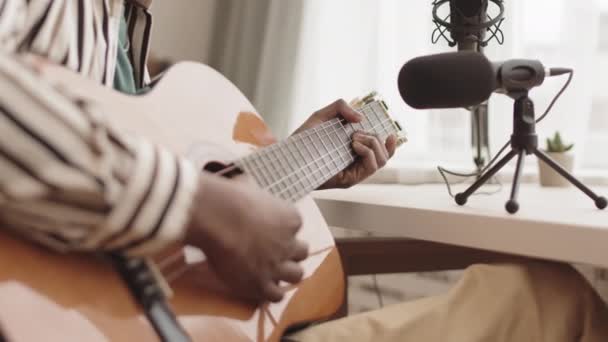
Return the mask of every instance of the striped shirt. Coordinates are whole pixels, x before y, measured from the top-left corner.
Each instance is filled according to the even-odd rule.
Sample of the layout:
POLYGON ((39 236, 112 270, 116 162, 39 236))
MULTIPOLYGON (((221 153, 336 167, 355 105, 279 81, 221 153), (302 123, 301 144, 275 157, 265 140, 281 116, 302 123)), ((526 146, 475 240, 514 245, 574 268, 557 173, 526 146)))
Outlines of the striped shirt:
POLYGON ((193 165, 162 148, 110 128, 104 121, 104 115, 57 89, 36 74, 23 57, 23 53, 34 53, 61 64, 87 77, 109 86, 113 83, 116 64, 119 25, 123 12, 126 18, 130 44, 129 57, 133 66, 136 84, 142 88, 148 81, 146 62, 150 34, 151 18, 147 10, 151 0, 0 0, 0 229, 10 229, 51 247, 67 251, 117 251, 131 255, 142 255, 152 253, 183 237, 197 183, 198 175, 193 165))

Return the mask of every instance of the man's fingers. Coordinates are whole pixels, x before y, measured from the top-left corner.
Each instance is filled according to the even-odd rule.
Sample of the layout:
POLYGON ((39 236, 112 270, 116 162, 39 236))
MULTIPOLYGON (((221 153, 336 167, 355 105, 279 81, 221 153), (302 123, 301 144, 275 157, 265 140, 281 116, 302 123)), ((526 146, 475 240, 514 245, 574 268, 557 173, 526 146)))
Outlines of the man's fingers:
MULTIPOLYGON (((372 150, 377 164, 378 168, 380 168, 384 166, 388 160, 389 156, 388 152, 385 146, 381 143, 377 137, 359 133, 354 135, 354 140, 358 141, 372 150)), ((372 170, 376 172, 376 169, 372 170)))
POLYGON ((393 156, 396 150, 398 138, 394 135, 390 135, 387 139, 385 144, 390 159, 393 156))
POLYGON ((287 230, 293 234, 296 234, 300 229, 302 225, 302 219, 298 211, 293 206, 289 204, 284 205, 285 210, 283 214, 282 221, 281 223, 284 228, 285 226, 287 230))
POLYGON ((371 175, 378 167, 374 153, 372 149, 359 141, 355 140, 352 145, 353 149, 357 155, 359 155, 362 159, 363 166, 365 171, 365 177, 371 175))
POLYGON ((276 282, 272 281, 269 281, 264 284, 262 289, 264 298, 269 301, 273 302, 277 302, 282 300, 284 295, 284 291, 276 282))
POLYGON ((308 244, 306 242, 297 240, 295 243, 292 252, 291 260, 298 262, 305 260, 308 256, 309 250, 308 244))
POLYGON ((298 263, 291 261, 287 261, 278 266, 277 272, 277 280, 281 280, 292 284, 296 284, 302 280, 304 273, 303 269, 298 263))
POLYGON ((318 114, 322 120, 322 121, 326 121, 340 115, 347 121, 353 123, 359 122, 363 119, 363 115, 362 115, 352 108, 347 102, 342 99, 336 101, 330 105, 324 108, 317 112, 317 116, 318 114))
POLYGON ((341 99, 336 102, 337 104, 337 113, 341 115, 345 120, 351 123, 355 123, 359 122, 363 119, 363 115, 362 115, 353 109, 347 102, 342 99, 341 99))

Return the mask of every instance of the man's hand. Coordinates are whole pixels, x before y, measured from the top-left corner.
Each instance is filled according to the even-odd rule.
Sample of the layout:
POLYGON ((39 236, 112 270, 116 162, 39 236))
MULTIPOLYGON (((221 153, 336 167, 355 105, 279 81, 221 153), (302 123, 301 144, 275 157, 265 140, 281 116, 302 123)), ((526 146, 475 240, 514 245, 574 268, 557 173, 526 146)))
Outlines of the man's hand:
POLYGON ((281 301, 285 291, 279 287, 278 282, 297 283, 303 278, 303 271, 298 262, 304 260, 308 254, 308 246, 303 242, 296 240, 295 236, 302 223, 296 208, 247 182, 225 179, 212 174, 204 174, 201 178, 200 188, 193 206, 191 219, 186 237, 186 242, 202 249, 215 273, 241 297, 258 301, 281 301))
MULTIPOLYGON (((393 155, 395 151, 397 142, 397 138, 391 135, 383 143, 378 137, 362 132, 358 132, 353 135, 353 149, 359 157, 353 164, 346 169, 342 171, 319 187, 319 189, 340 188, 347 188, 362 181, 384 166, 393 155)), ((300 126, 294 133, 295 134, 319 125, 338 116, 343 117, 347 122, 354 123, 360 122, 364 117, 348 105, 345 101, 341 99, 324 108, 312 114, 309 119, 300 126)))

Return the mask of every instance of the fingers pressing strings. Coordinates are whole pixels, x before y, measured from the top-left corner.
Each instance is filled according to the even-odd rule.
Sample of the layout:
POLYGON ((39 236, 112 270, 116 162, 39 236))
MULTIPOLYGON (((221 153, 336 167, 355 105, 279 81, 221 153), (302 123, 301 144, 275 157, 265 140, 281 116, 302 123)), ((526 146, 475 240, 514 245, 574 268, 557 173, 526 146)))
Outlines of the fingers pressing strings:
POLYGON ((354 109, 345 101, 345 100, 341 99, 336 101, 328 106, 316 112, 317 116, 324 121, 327 120, 335 118, 333 117, 341 116, 347 121, 351 123, 356 123, 361 121, 365 117, 359 113, 354 109))
POLYGON ((378 137, 359 132, 358 132, 353 135, 354 144, 353 142, 353 148, 363 159, 364 164, 375 169, 382 167, 388 162, 389 154, 385 145, 381 143, 378 137), (361 146, 354 146, 359 145, 361 146))

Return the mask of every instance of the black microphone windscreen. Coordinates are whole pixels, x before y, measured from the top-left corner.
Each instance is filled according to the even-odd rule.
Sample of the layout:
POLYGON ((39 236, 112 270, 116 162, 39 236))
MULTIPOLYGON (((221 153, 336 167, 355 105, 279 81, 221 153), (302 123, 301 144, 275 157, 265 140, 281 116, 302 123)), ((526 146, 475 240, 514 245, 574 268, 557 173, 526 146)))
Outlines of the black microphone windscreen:
POLYGON ((486 57, 476 52, 451 52, 415 58, 406 63, 399 72, 398 85, 401 96, 408 105, 417 109, 442 108, 456 108, 476 105, 488 99, 496 87, 496 79, 493 67, 486 57))
POLYGON ((469 18, 476 16, 480 14, 480 12, 486 13, 488 5, 488 0, 450 0, 450 7, 451 21, 455 17, 459 17, 463 16, 469 18))

